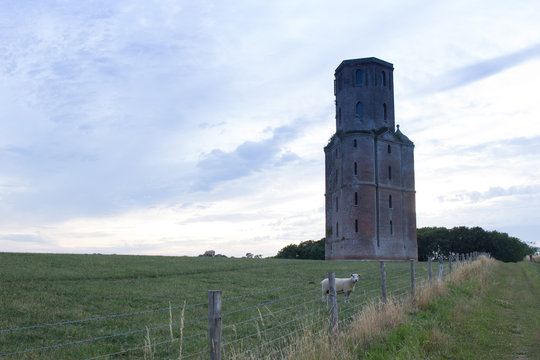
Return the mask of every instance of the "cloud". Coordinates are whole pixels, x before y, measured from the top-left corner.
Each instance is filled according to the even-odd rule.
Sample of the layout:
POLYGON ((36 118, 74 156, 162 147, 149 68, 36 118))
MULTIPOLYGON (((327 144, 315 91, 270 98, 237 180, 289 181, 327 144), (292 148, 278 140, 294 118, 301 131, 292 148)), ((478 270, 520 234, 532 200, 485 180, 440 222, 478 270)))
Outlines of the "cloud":
POLYGON ((540 57, 540 43, 539 43, 520 50, 508 54, 485 60, 467 66, 452 70, 438 78, 434 85, 437 91, 445 91, 464 86, 494 75, 533 59, 540 57))
POLYGON ((285 145, 296 138, 299 134, 298 128, 293 125, 285 125, 272 130, 272 137, 258 141, 247 141, 241 144, 234 150, 230 152, 226 152, 219 149, 215 149, 208 153, 197 163, 198 175, 196 180, 193 186, 194 190, 201 190, 205 191, 211 189, 220 182, 241 178, 257 172, 287 163, 299 159, 298 155, 286 150, 285 145))
POLYGON ((443 196, 439 197, 439 201, 460 202, 478 203, 504 197, 516 197, 520 196, 532 197, 540 195, 540 185, 531 185, 529 186, 512 186, 507 188, 499 187, 492 187, 488 190, 484 192, 480 192, 476 191, 455 193, 451 195, 443 196))

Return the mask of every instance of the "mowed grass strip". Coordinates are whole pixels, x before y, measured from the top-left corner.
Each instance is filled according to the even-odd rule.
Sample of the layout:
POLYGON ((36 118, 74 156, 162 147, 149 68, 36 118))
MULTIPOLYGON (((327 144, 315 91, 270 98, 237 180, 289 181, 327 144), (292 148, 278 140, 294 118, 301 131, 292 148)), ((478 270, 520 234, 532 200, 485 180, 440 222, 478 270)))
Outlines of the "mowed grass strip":
POLYGON ((459 285, 449 285, 448 294, 431 303, 423 312, 409 316, 407 321, 358 353, 358 358, 377 359, 515 359, 523 360, 540 359, 540 264, 496 262, 492 271, 488 276, 481 278, 473 278, 459 285))
MULTIPOLYGON (((379 262, 334 261, 330 262, 274 259, 245 259, 95 255, 16 254, 0 252, 0 305, 2 310, 0 329, 14 329, 22 327, 88 319, 116 314, 135 313, 134 315, 20 331, 0 332, 0 354, 42 347, 47 347, 123 333, 128 335, 21 354, 14 359, 59 359, 85 358, 110 353, 118 353, 117 358, 143 358, 144 353, 130 349, 143 347, 147 337, 154 343, 165 343, 158 350, 170 358, 179 344, 170 341, 169 324, 173 324, 173 336, 176 340, 183 332, 183 353, 204 352, 208 345, 207 299, 209 290, 223 290, 223 313, 231 313, 224 317, 224 340, 230 342, 229 352, 237 352, 230 346, 236 346, 235 339, 242 338, 240 349, 244 349, 277 336, 294 331, 301 322, 312 321, 322 325, 321 317, 327 319, 326 307, 320 301, 320 282, 330 270, 343 277, 355 271, 361 275, 361 280, 348 307, 342 307, 342 319, 350 318, 369 298, 380 295, 379 262), (154 329, 147 334, 145 328, 154 329), (315 318, 306 317, 310 312, 315 318), (171 313, 166 308, 173 306, 171 313)), ((395 262, 387 266, 389 293, 407 293, 409 286, 409 262, 395 262)), ((426 264, 418 264, 416 275, 419 280, 427 275, 426 264)))

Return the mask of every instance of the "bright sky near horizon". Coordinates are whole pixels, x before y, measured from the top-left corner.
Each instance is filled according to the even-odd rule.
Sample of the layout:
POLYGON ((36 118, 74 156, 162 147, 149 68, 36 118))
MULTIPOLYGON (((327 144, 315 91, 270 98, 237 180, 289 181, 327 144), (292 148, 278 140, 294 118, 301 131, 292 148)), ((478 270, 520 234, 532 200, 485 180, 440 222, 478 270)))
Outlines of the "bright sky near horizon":
POLYGON ((287 244, 324 237, 324 147, 335 130, 333 84, 333 72, 342 60, 374 56, 394 64, 395 123, 415 144, 417 226, 476 226, 505 232, 540 247, 540 106, 538 86, 540 82, 540 2, 535 0, 497 1, 337 1, 171 1, 49 1, 4 0, 0 4, 0 251, 27 252, 198 255, 209 249, 232 257, 250 252, 270 257, 287 244))

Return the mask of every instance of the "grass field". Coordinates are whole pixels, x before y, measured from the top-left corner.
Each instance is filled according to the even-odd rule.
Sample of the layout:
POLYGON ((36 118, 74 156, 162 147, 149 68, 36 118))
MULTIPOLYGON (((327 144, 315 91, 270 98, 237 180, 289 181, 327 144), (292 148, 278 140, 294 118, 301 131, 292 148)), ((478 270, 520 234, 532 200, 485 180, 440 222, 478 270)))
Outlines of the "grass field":
MULTIPOLYGON (((114 354, 104 358, 143 358, 150 355, 143 350, 145 342, 162 344, 151 348, 157 358, 178 358, 180 351, 178 338, 182 337, 182 353, 184 357, 201 352, 201 358, 207 358, 208 338, 208 290, 223 290, 223 331, 224 351, 229 354, 238 354, 269 341, 276 347, 285 342, 308 323, 321 327, 326 325, 327 310, 320 300, 320 282, 330 270, 342 277, 354 272, 361 273, 362 286, 357 288, 349 305, 340 307, 340 320, 345 320, 358 310, 367 299, 380 296, 379 262, 336 261, 332 262, 270 259, 249 259, 84 255, 23 254, 1 253, 0 258, 0 305, 2 309, 0 324, 0 354, 14 354, 5 357, 20 359, 50 359, 97 358, 105 354, 114 354)), ((393 262, 387 264, 388 288, 390 293, 408 293, 410 284, 409 262, 393 262)), ((424 264, 417 266, 416 276, 419 280, 427 278, 427 268, 424 264)))
MULTIPOLYGON (((287 348, 296 337, 310 340, 328 328, 328 310, 320 299, 320 281, 331 270, 341 277, 356 271, 362 276, 349 305, 339 296, 340 329, 347 329, 353 318, 381 293, 379 262, 361 261, 303 261, 297 260, 77 255, 14 254, 0 253, 0 260, 0 355, 14 359, 187 359, 208 358, 208 290, 223 290, 223 338, 225 358, 258 359, 275 351, 275 359, 284 357, 280 349, 287 348)), ((358 339, 345 341, 344 348, 355 348, 344 358, 395 359, 435 359, 444 358, 467 359, 540 359, 534 350, 540 344, 539 313, 540 264, 497 264, 493 273, 477 279, 473 277, 462 284, 450 284, 445 296, 430 302, 420 312, 405 310, 409 314, 395 330, 390 328, 360 347, 358 339)), ((386 269, 389 295, 408 295, 410 288, 409 262, 387 262, 386 269)), ((427 279, 427 263, 416 263, 415 278, 417 285, 427 279)), ((312 359, 309 353, 287 357, 297 359, 312 359)), ((434 277, 438 275, 438 264, 434 264, 434 277)))

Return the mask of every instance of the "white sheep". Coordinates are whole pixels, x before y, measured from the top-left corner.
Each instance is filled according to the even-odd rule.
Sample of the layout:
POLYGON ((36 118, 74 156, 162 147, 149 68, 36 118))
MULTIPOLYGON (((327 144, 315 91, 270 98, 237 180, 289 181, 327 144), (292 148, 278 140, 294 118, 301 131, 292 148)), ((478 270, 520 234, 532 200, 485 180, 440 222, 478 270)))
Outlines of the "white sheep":
MULTIPOLYGON (((335 278, 336 294, 344 293, 345 297, 345 302, 348 302, 350 294, 354 291, 355 284, 358 282, 359 278, 358 274, 355 273, 350 275, 350 278, 335 278)), ((322 293, 322 301, 325 302, 329 293, 329 282, 328 278, 321 281, 322 293)))

